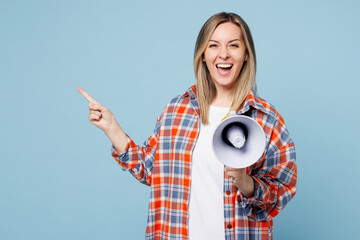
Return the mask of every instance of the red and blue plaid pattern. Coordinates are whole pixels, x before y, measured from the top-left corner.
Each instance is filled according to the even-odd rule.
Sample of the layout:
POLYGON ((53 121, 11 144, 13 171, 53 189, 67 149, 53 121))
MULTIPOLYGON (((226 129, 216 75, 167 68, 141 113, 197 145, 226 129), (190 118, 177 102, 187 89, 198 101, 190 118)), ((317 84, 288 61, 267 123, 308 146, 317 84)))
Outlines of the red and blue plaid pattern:
MULTIPOLYGON (((124 170, 129 170, 132 175, 142 183, 151 186, 151 190, 146 235, 146 239, 188 239, 188 216, 189 196, 191 184, 191 157, 199 131, 199 110, 196 98, 196 87, 192 86, 186 93, 171 100, 166 107, 163 113, 157 121, 153 134, 145 141, 144 145, 136 145, 130 138, 125 152, 120 152, 113 148, 112 155, 124 170)), ((224 214, 225 220, 224 224, 226 240, 255 239, 272 239, 272 229, 273 223, 272 218, 278 214, 292 198, 295 194, 296 188, 297 173, 295 160, 296 156, 294 144, 291 139, 281 116, 271 105, 251 92, 248 96, 245 105, 238 113, 252 117, 263 127, 266 137, 266 149, 259 161, 247 169, 248 173, 252 176, 255 182, 255 195, 249 199, 241 193, 224 172, 224 214)))

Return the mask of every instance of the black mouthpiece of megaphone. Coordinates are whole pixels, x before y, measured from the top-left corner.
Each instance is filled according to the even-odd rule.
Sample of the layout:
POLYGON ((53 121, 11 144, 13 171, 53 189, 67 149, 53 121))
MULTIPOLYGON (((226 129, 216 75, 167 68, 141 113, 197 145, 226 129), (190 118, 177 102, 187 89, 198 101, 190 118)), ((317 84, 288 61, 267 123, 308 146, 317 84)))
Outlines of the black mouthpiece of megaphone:
POLYGON ((225 126, 222 132, 222 138, 224 142, 230 146, 238 148, 241 148, 245 143, 248 136, 248 132, 246 126, 243 124, 239 122, 234 122, 225 126))
POLYGON ((217 127, 213 135, 212 144, 214 153, 218 160, 225 165, 234 168, 245 168, 257 162, 263 153, 265 148, 265 134, 261 126, 252 118, 242 115, 235 115, 233 114, 221 122, 217 127))

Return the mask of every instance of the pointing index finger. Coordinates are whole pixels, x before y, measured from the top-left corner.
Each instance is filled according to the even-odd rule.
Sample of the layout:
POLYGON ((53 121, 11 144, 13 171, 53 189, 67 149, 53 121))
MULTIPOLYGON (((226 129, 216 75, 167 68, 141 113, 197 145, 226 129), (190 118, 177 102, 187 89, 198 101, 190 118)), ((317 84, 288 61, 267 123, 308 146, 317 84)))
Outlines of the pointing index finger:
POLYGON ((77 89, 90 103, 99 104, 101 103, 98 102, 89 95, 85 90, 81 88, 77 88, 77 89))

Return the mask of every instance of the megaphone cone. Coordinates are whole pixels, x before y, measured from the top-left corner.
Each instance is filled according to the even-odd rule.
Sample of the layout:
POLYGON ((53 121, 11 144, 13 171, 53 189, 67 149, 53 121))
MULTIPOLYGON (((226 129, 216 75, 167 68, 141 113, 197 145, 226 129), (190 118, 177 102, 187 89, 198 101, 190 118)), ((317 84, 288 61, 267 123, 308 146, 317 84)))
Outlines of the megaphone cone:
POLYGON ((220 162, 227 166, 234 168, 245 168, 253 164, 258 161, 265 149, 265 134, 261 126, 256 121, 249 117, 242 115, 234 115, 228 117, 218 125, 213 135, 212 142, 212 147, 215 155, 220 162))

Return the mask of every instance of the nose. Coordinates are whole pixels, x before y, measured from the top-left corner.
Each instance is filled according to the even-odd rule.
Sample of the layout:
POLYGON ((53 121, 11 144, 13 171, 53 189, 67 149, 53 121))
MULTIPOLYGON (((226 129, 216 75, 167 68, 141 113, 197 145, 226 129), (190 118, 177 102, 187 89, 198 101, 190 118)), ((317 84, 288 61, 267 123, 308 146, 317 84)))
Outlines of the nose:
POLYGON ((230 56, 229 55, 227 47, 222 47, 221 49, 220 47, 219 57, 222 59, 226 59, 230 56))

